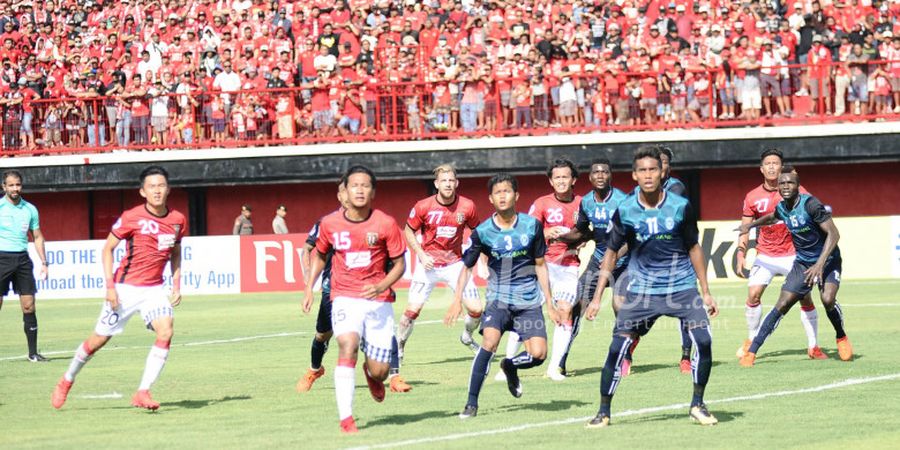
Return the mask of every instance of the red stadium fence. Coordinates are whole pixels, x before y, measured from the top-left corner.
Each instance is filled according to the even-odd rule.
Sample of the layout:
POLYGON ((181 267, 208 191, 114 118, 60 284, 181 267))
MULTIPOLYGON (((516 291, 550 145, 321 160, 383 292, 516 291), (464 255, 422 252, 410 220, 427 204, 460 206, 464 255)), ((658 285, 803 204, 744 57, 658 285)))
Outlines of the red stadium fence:
POLYGON ((7 101, 2 105, 2 156, 111 152, 119 150, 149 150, 315 144, 320 143, 440 139, 707 128, 817 124, 840 122, 898 120, 900 80, 891 69, 900 63, 880 61, 854 67, 839 63, 810 71, 808 66, 780 66, 745 72, 742 79, 725 73, 721 67, 706 71, 683 71, 670 76, 659 71, 646 72, 573 74, 570 81, 535 76, 497 79, 481 78, 388 83, 340 78, 305 80, 298 88, 224 92, 197 87, 159 92, 133 91, 117 96, 7 101), (761 109, 742 109, 741 102, 761 109))

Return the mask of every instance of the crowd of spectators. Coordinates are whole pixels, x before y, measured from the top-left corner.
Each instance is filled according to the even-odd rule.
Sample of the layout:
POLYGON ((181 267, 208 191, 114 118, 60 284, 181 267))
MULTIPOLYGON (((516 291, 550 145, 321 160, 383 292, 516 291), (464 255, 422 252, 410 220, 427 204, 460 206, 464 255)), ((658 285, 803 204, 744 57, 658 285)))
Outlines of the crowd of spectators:
POLYGON ((747 120, 787 118, 809 114, 876 118, 900 112, 900 2, 879 0, 765 1, 701 0, 337 0, 102 0, 0 0, 0 95, 4 149, 153 146, 164 147, 201 142, 268 141, 378 134, 409 135, 445 131, 467 133, 538 127, 572 129, 624 125, 648 127, 715 120, 747 120))

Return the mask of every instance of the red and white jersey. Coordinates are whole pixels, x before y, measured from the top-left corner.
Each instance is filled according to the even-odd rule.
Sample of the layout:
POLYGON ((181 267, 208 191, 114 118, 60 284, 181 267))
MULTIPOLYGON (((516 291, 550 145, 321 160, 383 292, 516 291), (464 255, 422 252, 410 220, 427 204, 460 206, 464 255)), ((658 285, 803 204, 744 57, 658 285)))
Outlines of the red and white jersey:
POLYGON ((156 216, 148 210, 145 205, 140 205, 124 212, 114 224, 110 233, 115 237, 126 242, 126 252, 114 275, 115 282, 136 286, 154 286, 163 284, 163 271, 170 259, 173 248, 179 243, 186 232, 186 218, 180 212, 170 209, 165 216, 156 216))
MULTIPOLYGON (((343 297, 362 298, 362 288, 367 285, 373 285, 383 280, 386 275, 386 267, 389 260, 403 256, 406 246, 395 220, 380 210, 373 209, 368 219, 360 222, 354 222, 346 219, 344 211, 333 212, 322 219, 319 228, 319 235, 316 241, 316 250, 323 255, 333 249, 331 283, 331 298, 343 297)), ((392 302, 396 299, 393 290, 389 289, 379 294, 375 301, 392 302)))
MULTIPOLYGON (((756 249, 759 254, 776 257, 794 255, 795 251, 790 233, 783 221, 772 225, 759 227, 757 237, 756 249)), ((770 190, 763 184, 748 193, 745 197, 743 204, 743 216, 755 219, 765 216, 774 212, 778 203, 783 200, 778 190, 770 190)), ((800 193, 807 193, 806 189, 800 186, 800 193)))
POLYGON ((452 264, 460 260, 462 253, 463 233, 465 228, 474 229, 479 223, 474 203, 468 198, 458 195, 455 201, 449 205, 444 205, 437 201, 437 194, 417 202, 410 212, 407 224, 413 231, 422 231, 422 247, 425 252, 434 259, 434 267, 442 267, 452 264))
MULTIPOLYGON (((574 195, 572 202, 563 202, 557 199, 555 194, 548 194, 537 199, 529 210, 529 215, 541 221, 545 230, 554 227, 563 227, 567 231, 574 228, 577 221, 582 196, 574 195)), ((577 250, 570 248, 566 243, 554 242, 547 246, 545 257, 546 261, 554 264, 566 266, 578 266, 580 263, 577 250)))

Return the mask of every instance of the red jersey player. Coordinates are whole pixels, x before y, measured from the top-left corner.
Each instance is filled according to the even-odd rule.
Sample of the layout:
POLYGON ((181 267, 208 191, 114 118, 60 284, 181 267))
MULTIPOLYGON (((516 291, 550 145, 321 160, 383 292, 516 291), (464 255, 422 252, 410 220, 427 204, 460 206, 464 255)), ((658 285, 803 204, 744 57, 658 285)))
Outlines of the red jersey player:
MULTIPOLYGON (((341 182, 346 187, 348 200, 345 210, 332 213, 321 220, 316 246, 307 280, 317 280, 324 267, 326 254, 333 249, 331 280, 332 327, 339 346, 338 362, 334 372, 335 390, 341 429, 346 433, 358 432, 352 414, 357 352, 361 343, 365 358, 363 369, 372 396, 378 402, 383 401, 385 393, 384 380, 388 378, 392 347, 394 322, 392 304, 396 297, 391 287, 402 275, 405 269, 404 255, 406 248, 399 229, 393 218, 372 207, 375 191, 376 178, 371 170, 363 166, 352 166, 343 176, 341 182), (387 271, 388 262, 393 266, 387 271)), ((314 299, 312 283, 307 283, 303 308, 308 313, 314 299)))
MULTIPOLYGON (((415 321, 435 286, 441 282, 446 283, 455 293, 456 283, 463 268, 461 257, 462 253, 463 233, 466 228, 472 229, 479 224, 473 201, 457 194, 458 182, 455 169, 449 163, 434 168, 436 195, 418 201, 411 211, 404 231, 407 243, 418 257, 420 263, 416 267, 408 294, 408 305, 398 327, 397 337, 401 353, 412 332, 415 321), (422 238, 421 245, 417 239, 416 232, 421 232, 422 238)), ((470 279, 461 296, 468 312, 465 322, 465 329, 459 340, 475 352, 480 346, 473 341, 472 332, 478 328, 483 307, 480 301, 477 288, 470 279)))
POLYGON ((572 307, 576 303, 580 262, 577 250, 555 239, 575 228, 582 197, 574 194, 574 187, 578 174, 575 164, 567 159, 556 159, 548 169, 547 175, 554 192, 536 199, 528 213, 542 222, 546 239, 552 242, 547 245, 546 259, 549 272, 549 280, 554 303, 560 316, 560 322, 555 326, 550 362, 546 375, 555 381, 563 381, 565 377, 560 368, 561 357, 566 353, 572 337, 572 307))
MULTIPOLYGON (((762 319, 761 296, 775 275, 786 276, 791 270, 795 257, 795 252, 790 233, 784 223, 778 223, 774 225, 759 227, 756 246, 757 255, 749 273, 748 290, 745 313, 749 335, 737 352, 739 359, 747 351, 758 331, 762 319)), ((778 178, 781 173, 783 162, 782 152, 777 149, 767 149, 762 153, 760 170, 764 177, 764 183, 748 193, 744 199, 742 223, 748 223, 774 212, 777 204, 782 201, 778 188, 778 178)), ((817 331, 818 319, 817 312, 809 294, 801 300, 801 321, 808 338, 808 356, 812 359, 827 359, 817 344, 817 331)), ((745 277, 743 272, 745 257, 749 242, 749 234, 744 234, 739 237, 736 274, 741 277, 745 277)), ((806 193, 802 186, 799 191, 806 193)))
POLYGON ((106 300, 92 335, 78 347, 67 371, 57 385, 51 399, 54 409, 62 407, 76 376, 87 361, 115 335, 120 334, 129 320, 135 313, 139 313, 148 329, 156 332, 156 341, 149 353, 138 391, 132 398, 132 406, 156 411, 160 405, 151 398, 149 390, 160 374, 166 362, 173 333, 173 308, 180 303, 181 241, 187 228, 184 215, 168 208, 166 203, 169 191, 167 170, 158 166, 150 166, 142 171, 140 194, 146 199, 146 203, 124 212, 113 226, 102 253, 102 258, 107 287, 106 300), (127 240, 126 253, 117 270, 113 274, 113 251, 122 240, 127 240), (172 287, 171 296, 165 291, 163 275, 166 263, 171 263, 172 287))

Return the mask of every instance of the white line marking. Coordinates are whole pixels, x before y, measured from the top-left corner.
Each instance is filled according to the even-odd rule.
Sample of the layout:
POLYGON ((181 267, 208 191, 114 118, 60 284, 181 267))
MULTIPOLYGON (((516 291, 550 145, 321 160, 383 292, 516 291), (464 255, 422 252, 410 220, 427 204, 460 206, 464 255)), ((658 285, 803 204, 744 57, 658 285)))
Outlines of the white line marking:
MULTIPOLYGON (((366 446, 354 447, 349 450, 389 448, 447 441, 452 441, 475 437, 510 433, 530 429, 589 421, 594 416, 587 416, 543 422, 526 424, 503 428, 415 439, 366 446)), ((819 392, 856 385, 900 379, 900 373, 860 378, 853 378, 829 384, 795 390, 788 390, 733 397, 723 399, 707 401, 706 404, 715 404, 759 400, 774 397, 779 397, 819 392)), ((614 418, 647 414, 673 410, 685 409, 689 408, 689 403, 674 404, 631 410, 613 414, 614 418)))
MULTIPOLYGON (((286 332, 282 333, 242 337, 226 339, 191 342, 180 344, 174 344, 175 347, 184 346, 182 347, 209 345, 239 342, 278 337, 286 337, 310 334, 307 332, 286 332)), ((132 346, 128 347, 114 347, 104 348, 104 352, 120 350, 143 349, 147 349, 147 346, 132 346)), ((67 351, 54 351, 42 352, 44 356, 63 355, 75 354, 73 350, 67 351)), ((0 357, 0 362, 7 361, 26 359, 28 355, 21 355, 17 356, 0 357)))
POLYGON ((78 398, 85 399, 119 399, 123 398, 123 395, 117 392, 113 392, 109 394, 82 395, 78 396, 78 398))

